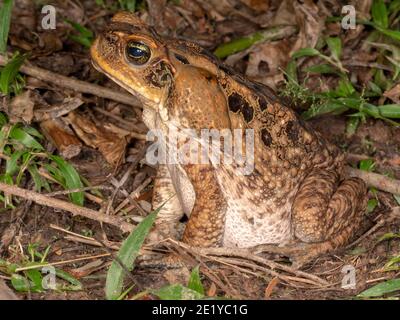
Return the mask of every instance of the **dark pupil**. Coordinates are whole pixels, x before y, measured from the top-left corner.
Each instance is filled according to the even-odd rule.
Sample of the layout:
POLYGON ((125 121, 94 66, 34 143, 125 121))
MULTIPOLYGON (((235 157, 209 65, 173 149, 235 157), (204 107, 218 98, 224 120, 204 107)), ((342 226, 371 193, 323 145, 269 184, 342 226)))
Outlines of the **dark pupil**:
POLYGON ((145 51, 137 47, 130 47, 128 50, 128 52, 130 56, 135 58, 139 58, 145 55, 146 53, 145 51))
POLYGON ((151 53, 149 48, 145 45, 140 43, 134 42, 130 43, 128 43, 126 50, 126 54, 131 63, 138 65, 142 65, 146 63, 150 58, 151 53))

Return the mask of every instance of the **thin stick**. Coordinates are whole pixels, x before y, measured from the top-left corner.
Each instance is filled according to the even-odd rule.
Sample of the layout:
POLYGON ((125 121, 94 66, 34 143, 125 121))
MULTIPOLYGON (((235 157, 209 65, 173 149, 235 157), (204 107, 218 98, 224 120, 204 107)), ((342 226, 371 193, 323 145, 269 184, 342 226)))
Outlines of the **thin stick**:
POLYGON ((93 186, 78 188, 66 190, 57 191, 44 194, 49 197, 53 197, 59 195, 65 195, 77 192, 89 191, 98 189, 99 190, 114 190, 114 188, 110 186, 98 185, 100 186, 93 186))
POLYGON ((353 177, 357 177, 363 179, 368 185, 373 186, 383 191, 388 192, 394 194, 400 194, 400 181, 395 179, 390 178, 386 176, 379 174, 360 170, 347 166, 346 169, 349 176, 353 177))
POLYGON ((111 255, 108 253, 104 253, 106 254, 101 254, 93 256, 84 257, 68 260, 60 261, 51 263, 47 263, 29 266, 25 267, 17 268, 16 267, 15 272, 25 271, 28 270, 35 269, 47 266, 54 266, 58 265, 74 263, 79 261, 90 260, 99 258, 104 257, 108 257, 111 255))
POLYGON ((400 207, 395 207, 393 208, 392 208, 390 213, 388 216, 384 216, 379 219, 377 223, 361 236, 353 242, 347 246, 346 245, 346 249, 348 249, 356 245, 362 241, 364 239, 375 232, 377 230, 383 226, 392 222, 398 219, 400 219, 400 207))
POLYGON ((251 253, 249 250, 237 248, 203 248, 191 247, 186 244, 172 239, 168 239, 173 245, 179 246, 198 255, 205 256, 215 256, 236 257, 241 258, 259 263, 266 265, 273 270, 279 269, 286 272, 291 273, 297 276, 312 280, 312 281, 320 284, 326 286, 330 284, 321 278, 294 268, 281 264, 272 261, 261 257, 251 253))
POLYGON ((78 215, 94 220, 103 222, 108 224, 113 225, 119 228, 124 232, 129 232, 133 230, 134 226, 126 222, 122 219, 118 217, 106 215, 94 210, 87 208, 78 206, 74 204, 63 201, 55 198, 51 198, 36 192, 20 188, 16 186, 9 185, 4 183, 0 183, 0 191, 26 199, 30 200, 42 205, 67 211, 74 215, 78 215))
MULTIPOLYGON (((104 87, 68 77, 34 66, 28 63, 25 63, 21 66, 20 71, 25 74, 60 87, 69 89, 84 93, 91 94, 100 97, 112 100, 139 108, 140 102, 133 96, 128 93, 120 92, 114 89, 104 87)), ((4 56, 0 55, 0 66, 4 66, 7 62, 4 56)))
MULTIPOLYGON (((93 238, 84 236, 65 229, 56 225, 52 224, 50 224, 50 228, 54 229, 55 230, 63 232, 69 234, 63 238, 72 241, 79 242, 87 244, 94 246, 101 247, 103 246, 103 244, 93 238)), ((105 244, 108 248, 110 248, 114 250, 118 250, 120 246, 121 245, 117 243, 113 243, 110 241, 106 241, 105 244)))
POLYGON ((115 210, 116 214, 117 213, 123 209, 130 201, 131 199, 135 200, 140 194, 142 190, 146 188, 152 181, 153 179, 149 177, 145 181, 141 183, 141 185, 137 187, 134 191, 129 194, 125 200, 123 200, 115 210))

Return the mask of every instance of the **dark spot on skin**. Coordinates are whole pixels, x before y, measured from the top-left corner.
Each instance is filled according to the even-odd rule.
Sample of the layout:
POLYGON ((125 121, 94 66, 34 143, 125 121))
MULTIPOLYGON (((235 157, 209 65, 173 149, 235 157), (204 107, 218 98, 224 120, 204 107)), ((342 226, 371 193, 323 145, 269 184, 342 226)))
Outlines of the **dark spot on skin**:
POLYGON ((294 121, 289 121, 286 126, 286 133, 289 139, 293 142, 297 142, 299 137, 298 138, 299 134, 298 129, 297 129, 295 124, 294 121))
POLYGON ((270 134, 267 129, 263 128, 261 131, 261 138, 264 144, 268 147, 272 144, 272 138, 270 134))
POLYGON ((241 110, 244 101, 243 99, 239 94, 235 93, 232 93, 228 98, 228 102, 229 108, 232 112, 236 113, 241 110))
POLYGON ((254 225, 254 217, 250 217, 248 220, 249 223, 253 225, 254 225))
POLYGON ((146 80, 151 84, 156 87, 160 88, 164 87, 167 83, 169 83, 172 76, 172 74, 171 70, 167 64, 162 61, 157 64, 150 67, 149 66, 147 77, 146 75, 146 80))
POLYGON ((176 59, 182 63, 187 65, 190 64, 188 60, 183 56, 176 53, 174 54, 176 59))
POLYGON ((253 119, 254 114, 254 110, 249 104, 242 96, 237 93, 232 93, 228 98, 228 102, 229 108, 232 112, 236 113, 240 110, 242 114, 245 121, 248 122, 252 121, 253 119))
POLYGON ((261 111, 264 111, 268 106, 268 102, 265 98, 264 96, 260 95, 259 94, 258 99, 259 107, 261 111))
POLYGON ((243 106, 242 109, 242 111, 243 117, 246 122, 250 122, 253 118, 254 111, 253 108, 248 105, 246 101, 247 106, 243 106))

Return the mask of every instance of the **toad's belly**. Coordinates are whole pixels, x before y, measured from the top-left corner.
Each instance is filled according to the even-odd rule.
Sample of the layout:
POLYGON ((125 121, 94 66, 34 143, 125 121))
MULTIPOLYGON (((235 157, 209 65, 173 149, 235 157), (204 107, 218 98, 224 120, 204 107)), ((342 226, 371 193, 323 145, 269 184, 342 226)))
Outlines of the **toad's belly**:
POLYGON ((291 226, 290 215, 291 205, 287 204, 282 207, 277 211, 270 213, 268 209, 258 208, 251 206, 246 206, 236 201, 229 201, 226 216, 223 245, 225 247, 238 247, 243 248, 250 247, 262 244, 283 244, 288 243, 291 239, 291 226))
POLYGON ((292 240, 291 223, 291 211, 292 205, 296 192, 296 187, 291 188, 289 192, 277 189, 273 190, 266 188, 266 182, 261 179, 257 180, 249 181, 249 177, 237 175, 229 175, 226 170, 216 172, 228 206, 226 214, 223 245, 225 247, 250 247, 262 244, 284 244, 292 240))

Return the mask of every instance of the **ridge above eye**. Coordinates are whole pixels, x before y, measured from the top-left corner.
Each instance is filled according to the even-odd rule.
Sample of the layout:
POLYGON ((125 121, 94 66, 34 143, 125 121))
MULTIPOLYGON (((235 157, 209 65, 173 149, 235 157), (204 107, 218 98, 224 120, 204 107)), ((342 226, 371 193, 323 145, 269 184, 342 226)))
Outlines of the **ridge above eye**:
POLYGON ((134 64, 137 65, 142 65, 144 64, 149 60, 151 56, 151 52, 150 48, 146 45, 140 42, 136 41, 129 41, 126 47, 126 55, 129 61, 134 64))

